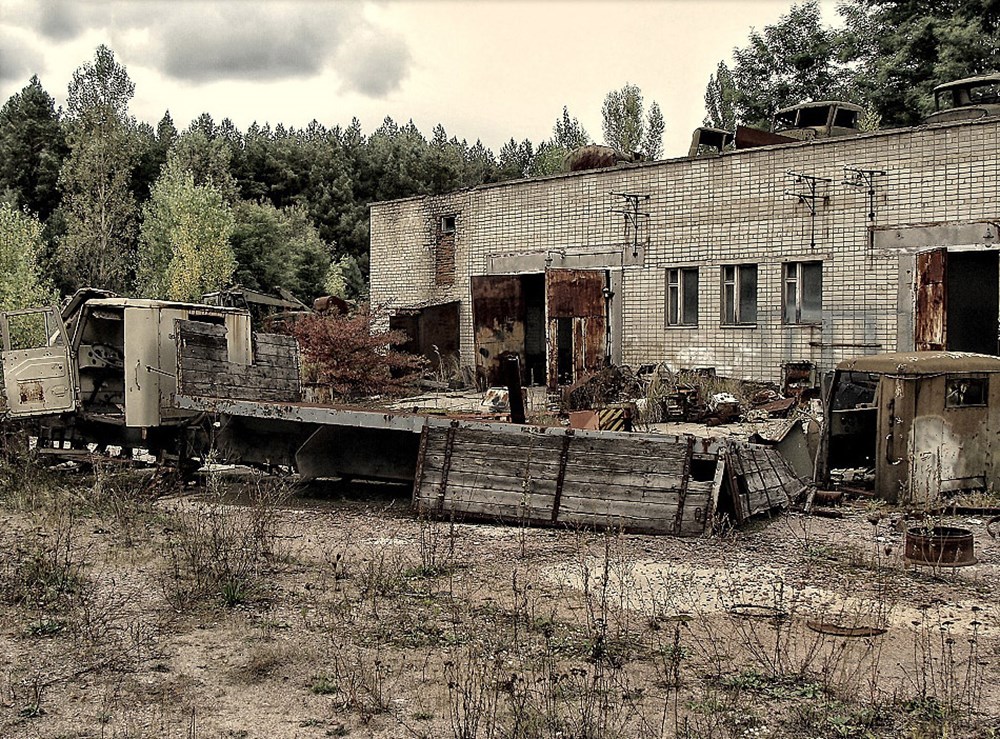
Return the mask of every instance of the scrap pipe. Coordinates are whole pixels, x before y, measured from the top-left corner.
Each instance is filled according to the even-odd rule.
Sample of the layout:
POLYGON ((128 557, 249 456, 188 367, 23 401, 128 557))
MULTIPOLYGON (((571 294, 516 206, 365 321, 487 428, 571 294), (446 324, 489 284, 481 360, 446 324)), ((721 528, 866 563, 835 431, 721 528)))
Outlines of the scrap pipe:
POLYGON ((524 424, 526 420, 524 402, 522 394, 521 383, 520 360, 517 354, 506 358, 504 365, 505 377, 507 386, 510 412, 511 423, 524 424))

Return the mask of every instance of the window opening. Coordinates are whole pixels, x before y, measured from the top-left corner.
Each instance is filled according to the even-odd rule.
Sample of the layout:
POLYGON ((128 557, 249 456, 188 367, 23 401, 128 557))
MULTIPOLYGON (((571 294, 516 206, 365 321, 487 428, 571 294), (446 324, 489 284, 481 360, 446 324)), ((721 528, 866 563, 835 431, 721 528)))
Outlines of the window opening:
POLYGON ((951 408, 977 406, 987 406, 987 397, 988 381, 986 377, 959 376, 961 377, 946 377, 946 407, 951 408))
POLYGON ((723 304, 722 322, 726 325, 751 325, 756 323, 757 317, 757 265, 731 265, 723 266, 722 270, 723 290, 722 288, 723 304))
POLYGON ((667 326, 696 326, 698 318, 698 268, 674 268, 667 270, 667 326))
POLYGON ((822 261, 785 263, 784 268, 784 305, 783 316, 785 324, 808 324, 821 322, 822 314, 822 261))

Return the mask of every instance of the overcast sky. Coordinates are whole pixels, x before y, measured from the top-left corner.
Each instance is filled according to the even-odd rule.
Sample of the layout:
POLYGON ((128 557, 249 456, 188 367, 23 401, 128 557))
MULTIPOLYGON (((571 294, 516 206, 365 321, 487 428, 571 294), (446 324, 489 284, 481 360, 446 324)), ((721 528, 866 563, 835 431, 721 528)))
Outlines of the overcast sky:
MULTIPOLYGON (((451 135, 474 142, 478 137, 495 152, 511 136, 540 143, 551 135, 552 126, 566 104, 595 140, 601 140, 600 109, 605 93, 628 82, 639 85, 647 102, 658 101, 666 118, 665 157, 684 155, 693 129, 702 122, 704 88, 718 61, 730 58, 733 47, 745 44, 751 27, 762 29, 788 11, 793 0, 659 0, 629 1, 387 0, 380 2, 345 0, 144 0, 96 2, 65 0, 0 0, 0 99, 5 100, 37 73, 45 89, 62 105, 73 69, 92 59, 99 43, 110 46, 137 86, 130 112, 154 125, 168 108, 179 130, 204 111, 219 121, 228 116, 242 131, 253 122, 304 126, 314 119, 327 126, 346 125, 356 115, 367 134, 388 115, 403 124, 411 118, 427 137, 439 121, 451 135)), ((835 0, 823 0, 824 17, 835 21, 835 0)))

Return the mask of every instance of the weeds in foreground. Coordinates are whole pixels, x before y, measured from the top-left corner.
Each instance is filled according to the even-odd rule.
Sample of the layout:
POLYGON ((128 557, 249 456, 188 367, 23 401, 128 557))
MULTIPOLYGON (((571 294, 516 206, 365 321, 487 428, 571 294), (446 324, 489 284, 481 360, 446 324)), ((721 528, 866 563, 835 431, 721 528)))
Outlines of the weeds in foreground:
POLYGON ((233 607, 264 596, 267 589, 267 574, 275 559, 277 512, 288 491, 282 481, 255 477, 245 492, 249 499, 245 505, 227 502, 223 481, 219 475, 209 476, 206 491, 208 502, 205 508, 174 508, 169 515, 170 527, 163 552, 167 567, 163 585, 167 601, 180 612, 198 603, 212 600, 226 607, 233 607))

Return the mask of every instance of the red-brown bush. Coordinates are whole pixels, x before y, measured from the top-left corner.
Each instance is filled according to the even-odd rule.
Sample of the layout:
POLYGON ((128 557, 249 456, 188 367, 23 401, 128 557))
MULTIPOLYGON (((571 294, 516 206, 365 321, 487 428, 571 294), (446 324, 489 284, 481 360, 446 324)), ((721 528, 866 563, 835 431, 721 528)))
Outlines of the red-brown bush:
POLYGON ((377 395, 402 395, 413 385, 427 365, 426 358, 392 349, 408 339, 402 331, 373 331, 371 327, 386 323, 384 311, 363 304, 350 314, 314 314, 302 317, 289 327, 289 331, 298 340, 303 356, 304 381, 329 386, 333 395, 345 399, 353 399, 377 395))

